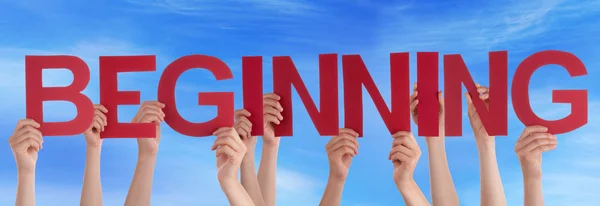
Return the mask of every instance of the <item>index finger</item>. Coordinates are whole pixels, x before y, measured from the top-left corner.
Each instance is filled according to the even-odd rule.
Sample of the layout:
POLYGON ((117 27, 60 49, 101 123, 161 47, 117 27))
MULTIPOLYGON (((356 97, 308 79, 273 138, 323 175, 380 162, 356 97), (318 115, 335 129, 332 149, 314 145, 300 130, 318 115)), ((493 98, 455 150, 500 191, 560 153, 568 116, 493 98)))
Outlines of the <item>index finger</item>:
POLYGON ((248 117, 252 115, 251 114, 248 110, 244 109, 238 109, 240 110, 236 110, 234 113, 236 118, 242 116, 248 117))
POLYGON ((340 128, 339 131, 340 135, 342 133, 347 133, 355 137, 358 137, 359 135, 358 133, 351 129, 347 128, 340 128))
POLYGON ((524 129, 523 132, 519 138, 519 139, 517 142, 528 136, 532 133, 543 133, 548 131, 548 128, 540 125, 532 125, 534 126, 529 126, 524 129))
POLYGON ((103 113, 107 113, 108 111, 105 107, 105 106, 98 104, 96 104, 95 106, 94 104, 94 108, 99 110, 103 112, 103 113))
POLYGON ((276 100, 280 100, 281 98, 280 96, 274 93, 269 93, 264 95, 263 94, 263 98, 268 98, 276 100))
POLYGON ((17 129, 18 129, 25 126, 31 126, 35 128, 39 128, 40 126, 41 125, 34 120, 26 118, 27 119, 22 119, 18 121, 17 125, 17 129))

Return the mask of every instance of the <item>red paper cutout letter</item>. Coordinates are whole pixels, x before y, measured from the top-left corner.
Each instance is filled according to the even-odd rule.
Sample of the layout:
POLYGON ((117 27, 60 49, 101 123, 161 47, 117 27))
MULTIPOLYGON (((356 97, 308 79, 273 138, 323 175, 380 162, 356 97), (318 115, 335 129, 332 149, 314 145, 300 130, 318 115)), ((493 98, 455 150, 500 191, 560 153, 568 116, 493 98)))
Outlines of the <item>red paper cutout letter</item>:
POLYGON ((553 50, 548 50, 535 53, 524 60, 518 67, 513 79, 512 92, 512 99, 515 112, 518 118, 527 126, 536 125, 540 125, 548 127, 548 132, 554 134, 560 134, 572 131, 584 125, 588 122, 588 99, 587 90, 553 90, 552 95, 552 103, 570 103, 571 107, 571 114, 562 119, 549 121, 541 118, 536 115, 531 108, 528 88, 531 76, 540 67, 553 64, 562 66, 569 72, 570 77, 582 76, 587 74, 585 66, 581 60, 571 53, 553 50))
POLYGON ((506 136, 508 132, 508 125, 507 82, 508 76, 507 55, 507 51, 489 52, 489 68, 490 88, 488 109, 480 98, 472 78, 460 54, 448 55, 444 55, 444 77, 445 99, 445 120, 446 136, 462 136, 462 84, 464 84, 473 102, 480 119, 488 134, 492 136, 506 136))
POLYGON ((94 111, 93 104, 89 98, 81 93, 86 88, 90 78, 90 72, 86 63, 78 57, 72 56, 25 56, 26 68, 25 67, 26 84, 26 117, 34 120, 40 124, 40 130, 44 136, 52 136, 75 135, 83 133, 92 123, 94 116, 94 111), (62 101, 69 101, 74 104, 78 113, 75 118, 67 122, 43 122, 43 101, 62 101), (70 70, 73 74, 73 81, 69 86, 63 87, 43 87, 42 82, 42 69, 61 69, 63 68, 70 70))
POLYGON ((439 136, 439 115, 438 86, 438 52, 417 52, 417 83, 418 85, 417 90, 419 103, 417 107, 418 113, 418 136, 439 136))
POLYGON ((249 111, 251 115, 248 119, 252 123, 252 127, 251 136, 258 136, 263 135, 264 130, 263 125, 263 94, 262 61, 262 56, 256 56, 254 57, 242 57, 242 74, 243 96, 244 108, 249 111))
POLYGON ((391 104, 391 112, 374 82, 365 65, 360 55, 343 55, 342 60, 343 65, 345 116, 345 127, 353 129, 362 137, 363 135, 363 124, 362 87, 363 85, 371 97, 390 133, 395 133, 399 131, 410 131, 410 114, 409 61, 409 53, 392 53, 390 56, 391 104))
POLYGON ((217 116, 209 121, 201 123, 193 123, 186 120, 178 113, 175 100, 175 87, 177 80, 181 74, 188 70, 195 68, 202 68, 206 69, 214 74, 216 80, 222 80, 234 78, 231 71, 227 65, 218 58, 204 55, 188 55, 180 58, 171 63, 164 71, 159 83, 158 94, 158 100, 166 105, 163 109, 165 116, 165 122, 174 130, 180 133, 188 136, 199 137, 211 136, 214 131, 221 127, 231 127, 234 123, 234 96, 233 92, 202 92, 198 93, 198 105, 217 106, 217 116))
POLYGON ((101 136, 103 138, 156 138, 156 133, 155 124, 151 123, 122 123, 118 121, 118 105, 140 105, 140 91, 118 91, 118 73, 123 72, 131 72, 156 71, 156 56, 100 56, 99 61, 100 69, 100 101, 102 105, 106 107, 108 111, 107 115, 107 125, 101 136))
POLYGON ((320 54, 319 59, 320 89, 320 103, 321 111, 319 112, 312 99, 291 58, 287 56, 273 57, 273 85, 275 93, 281 97, 280 103, 284 109, 282 115, 284 118, 279 125, 274 125, 276 136, 293 136, 292 95, 292 85, 296 89, 316 128, 320 135, 338 135, 339 120, 338 93, 337 54, 320 54))

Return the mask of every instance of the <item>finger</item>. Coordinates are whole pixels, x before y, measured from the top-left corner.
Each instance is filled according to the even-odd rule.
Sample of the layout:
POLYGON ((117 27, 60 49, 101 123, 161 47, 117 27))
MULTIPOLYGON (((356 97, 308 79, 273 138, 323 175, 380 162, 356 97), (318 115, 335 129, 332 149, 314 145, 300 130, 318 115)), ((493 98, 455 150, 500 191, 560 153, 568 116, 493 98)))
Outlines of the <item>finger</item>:
POLYGON ((141 114, 146 113, 150 111, 155 111, 160 115, 158 116, 164 117, 165 115, 165 114, 162 110, 163 107, 160 107, 162 106, 157 103, 159 102, 154 102, 147 104, 142 107, 144 108, 141 108, 141 114))
POLYGON ((536 154, 543 153, 547 151, 553 150, 557 148, 557 144, 548 144, 550 145, 546 145, 540 146, 532 150, 531 153, 536 154))
POLYGON ((243 144, 239 135, 235 129, 233 128, 227 128, 227 129, 215 134, 217 137, 224 136, 228 136, 235 141, 236 144, 241 147, 243 144))
POLYGON ((391 155, 390 160, 393 160, 391 161, 395 162, 397 161, 402 163, 403 164, 407 164, 407 165, 411 164, 412 160, 412 158, 405 154, 400 152, 398 152, 391 155))
POLYGON ((243 116, 241 118, 240 116, 237 120, 237 122, 241 123, 239 124, 244 124, 248 126, 250 128, 252 128, 253 125, 247 117, 243 116))
POLYGON ((416 91, 414 91, 410 97, 410 101, 412 102, 415 101, 418 95, 418 92, 416 91))
POLYGON ((283 120, 283 116, 281 115, 280 111, 273 107, 269 106, 264 106, 263 111, 263 113, 264 115, 269 114, 275 116, 280 120, 283 120))
POLYGON ((517 151, 521 151, 530 152, 533 150, 538 147, 546 145, 555 145, 558 143, 556 139, 548 138, 540 138, 533 141, 526 145, 520 150, 517 151))
MULTIPOLYGON (((21 137, 19 136, 23 136, 27 133, 32 133, 40 137, 42 137, 42 132, 30 125, 27 125, 16 131, 14 137, 12 141, 18 142, 22 141, 21 137)), ((9 138, 9 142, 11 141, 9 138)))
POLYGON ((269 114, 264 116, 264 120, 269 123, 272 123, 278 125, 282 122, 278 119, 279 118, 273 115, 269 114))
POLYGON ((31 126, 35 128, 39 128, 40 126, 40 124, 35 121, 31 119, 23 119, 18 121, 16 126, 15 129, 16 130, 17 130, 25 126, 31 126))
POLYGON ((444 107, 444 100, 442 91, 439 91, 438 94, 438 99, 440 106, 441 109, 445 108, 444 107))
POLYGON ((399 152, 404 154, 410 157, 415 157, 419 155, 417 153, 406 146, 402 145, 396 145, 398 146, 394 146, 391 150, 388 159, 392 160, 391 159, 391 156, 399 152))
POLYGON ((528 144, 539 139, 543 138, 556 139, 555 136, 549 133, 533 133, 530 135, 525 136, 523 139, 518 140, 515 146, 515 151, 516 151, 520 150, 528 144))
POLYGON ((236 122, 236 126, 235 127, 238 134, 243 137, 249 137, 251 133, 251 126, 241 121, 237 121, 239 122, 236 122))
POLYGON ((218 134, 229 129, 231 129, 231 127, 222 127, 213 132, 213 136, 217 136, 215 135, 218 134))
POLYGON ((147 115, 154 115, 158 117, 161 121, 164 121, 164 114, 160 108, 154 107, 150 107, 150 106, 145 108, 142 114, 142 116, 147 115))
POLYGON ((483 93, 485 94, 480 94, 479 98, 480 96, 480 99, 485 100, 487 100, 489 98, 489 94, 487 93, 483 93))
POLYGON ((326 145, 326 149, 331 149, 333 150, 334 145, 337 144, 337 143, 345 140, 353 142, 356 148, 359 148, 359 143, 358 145, 357 137, 350 135, 347 133, 341 133, 343 134, 334 137, 330 140, 330 144, 326 145))
POLYGON ((211 150, 214 150, 222 146, 228 146, 232 148, 233 150, 237 151, 241 150, 239 146, 232 137, 225 135, 223 136, 218 136, 215 141, 212 147, 211 146, 211 150))
POLYGON ((227 145, 223 145, 225 146, 221 146, 216 149, 216 156, 219 157, 221 155, 225 155, 230 158, 232 158, 236 156, 237 155, 236 151, 232 149, 232 148, 227 145))
POLYGON ((95 114, 94 118, 96 119, 100 119, 100 121, 102 124, 103 125, 107 125, 107 119, 105 114, 98 110, 95 110, 95 114))
POLYGON ((14 142, 18 144, 18 143, 26 141, 34 141, 38 142, 39 145, 41 145, 43 141, 42 136, 32 132, 27 132, 21 136, 23 138, 20 138, 20 142, 14 142))
POLYGON ((358 133, 352 129, 348 128, 340 128, 339 130, 339 134, 346 133, 350 134, 351 136, 358 137, 359 135, 359 133, 358 133))
POLYGON ((162 117, 156 114, 145 114, 140 118, 140 122, 145 123, 152 123, 159 124, 163 121, 162 117))
POLYGON ((533 126, 527 126, 523 131, 517 142, 521 141, 523 139, 528 136, 529 136, 534 133, 544 133, 548 131, 548 128, 540 125, 535 125, 533 126))
POLYGON ((263 103, 265 106, 269 106, 274 108, 281 112, 282 110, 283 112, 283 108, 280 103, 276 100, 268 98, 264 99, 263 98, 263 103))
POLYGON ((477 92, 482 93, 487 93, 489 91, 488 87, 484 86, 481 86, 477 87, 477 92))
POLYGON ((416 92, 417 91, 417 87, 418 85, 416 81, 413 86, 413 92, 416 92))
POLYGON ((334 151, 342 147, 348 147, 355 151, 353 152, 356 154, 358 153, 358 149, 356 143, 352 141, 347 139, 344 139, 334 144, 329 149, 334 151))
POLYGON ((413 101, 410 106, 410 110, 413 112, 413 116, 418 114, 417 107, 417 106, 419 102, 418 98, 417 100, 413 101))
POLYGON ((92 129, 93 131, 97 131, 98 132, 103 131, 102 128, 101 123, 98 122, 98 120, 94 120, 94 122, 92 124, 92 129))
POLYGON ((467 100, 467 102, 469 105, 470 107, 473 103, 470 95, 468 92, 465 92, 464 94, 467 100))
POLYGON ((164 108, 165 106, 165 104, 158 101, 147 101, 149 105, 154 105, 160 108, 164 108))
POLYGON ((263 100, 266 99, 280 100, 281 98, 280 96, 274 93, 270 93, 263 95, 263 100))
POLYGON ((23 143, 26 143, 23 145, 27 147, 24 149, 28 149, 30 147, 34 148, 37 151, 39 151, 41 148, 42 147, 40 142, 37 141, 33 139, 28 139, 24 141, 27 141, 23 143))
POLYGON ((343 146, 337 149, 333 150, 332 154, 334 154, 336 156, 341 157, 346 154, 352 156, 350 157, 354 157, 357 153, 357 150, 354 148, 347 146, 343 146))
POLYGON ((94 109, 100 110, 102 113, 107 113, 108 111, 105 106, 99 104, 95 104, 97 105, 94 105, 94 109))
POLYGON ((247 117, 251 116, 251 114, 248 110, 244 109, 239 109, 241 110, 236 110, 234 114, 236 118, 243 117, 247 117))

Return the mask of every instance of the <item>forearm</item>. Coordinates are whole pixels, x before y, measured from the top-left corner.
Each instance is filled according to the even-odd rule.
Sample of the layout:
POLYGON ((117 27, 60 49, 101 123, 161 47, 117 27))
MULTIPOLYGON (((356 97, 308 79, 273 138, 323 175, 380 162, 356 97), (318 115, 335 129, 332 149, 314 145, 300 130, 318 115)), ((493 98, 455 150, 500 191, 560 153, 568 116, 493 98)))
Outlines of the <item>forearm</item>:
POLYGON ((270 145, 263 145, 261 159, 258 174, 258 180, 263 197, 265 205, 270 206, 274 206, 276 201, 276 172, 279 143, 270 145))
MULTIPOLYGON (((506 205, 506 200, 500 175, 496 157, 495 145, 495 141, 489 141, 485 142, 479 142, 477 143, 480 162, 481 200, 481 205, 486 206, 495 206, 506 205)), ((490 137, 486 139, 491 139, 494 137, 490 137)))
POLYGON ((140 154, 138 160, 132 182, 125 202, 126 206, 150 205, 150 199, 152 190, 152 186, 153 176, 156 160, 156 155, 144 155, 140 154))
POLYGON ((339 206, 341 203, 341 199, 345 182, 345 178, 336 178, 330 174, 324 194, 319 205, 322 206, 339 206))
POLYGON ((254 150, 248 150, 245 155, 241 165, 241 183, 243 187, 251 198, 255 205, 259 206, 263 206, 264 202, 261 191, 258 181, 256 173, 254 161, 255 157, 254 154, 254 150))
POLYGON ((541 179, 537 178, 524 178, 524 206, 543 206, 544 202, 542 190, 542 183, 541 179))
POLYGON ((402 196, 407 206, 423 206, 430 205, 427 199, 422 192, 414 180, 410 180, 412 181, 409 181, 398 183, 396 185, 402 196))
POLYGON ((228 180, 220 181, 220 185, 229 202, 230 206, 253 206, 255 205, 252 200, 252 199, 243 187, 237 180, 233 179, 232 180, 228 180))
POLYGON ((432 204, 436 206, 440 205, 457 206, 459 205, 458 197, 453 181, 449 167, 446 154, 445 143, 443 138, 435 137, 427 137, 427 141, 428 151, 428 155, 430 167, 431 191, 432 200, 432 204))
POLYGON ((18 175, 18 179, 15 206, 35 206, 35 172, 20 172, 19 170, 18 175))
POLYGON ((88 146, 86 150, 86 163, 85 167, 83 185, 80 203, 83 206, 102 206, 102 188, 100 178, 100 156, 101 151, 100 147, 90 147, 88 146))

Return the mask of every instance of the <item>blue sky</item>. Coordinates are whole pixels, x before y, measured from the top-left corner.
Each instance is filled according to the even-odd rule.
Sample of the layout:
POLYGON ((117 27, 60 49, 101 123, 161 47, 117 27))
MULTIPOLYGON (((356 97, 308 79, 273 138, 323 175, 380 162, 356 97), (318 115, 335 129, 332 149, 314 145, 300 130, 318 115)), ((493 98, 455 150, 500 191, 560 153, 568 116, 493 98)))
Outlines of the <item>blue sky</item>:
MULTIPOLYGON (((301 0, 150 0, 102 1, 30 0, 14 1, 0 0, 0 92, 5 99, 1 108, 0 132, 7 140, 17 120, 25 116, 24 56, 36 54, 68 54, 82 57, 88 64, 93 76, 85 92, 94 102, 98 103, 98 56, 156 54, 157 58, 157 72, 119 75, 119 90, 140 90, 143 101, 156 99, 156 87, 162 71, 168 63, 183 55, 204 54, 218 57, 228 64, 234 75, 234 79, 218 82, 205 70, 191 70, 182 75, 176 87, 177 106, 185 118, 194 121, 203 121, 213 118, 215 108, 195 106, 198 91, 234 91, 236 96, 236 108, 241 108, 241 57, 247 55, 264 55, 265 79, 264 92, 272 91, 271 56, 287 55, 292 57, 314 100, 318 105, 318 53, 361 54, 386 101, 390 101, 389 52, 411 52, 411 82, 416 80, 415 51, 438 51, 444 54, 461 53, 476 82, 488 83, 487 51, 509 50, 509 82, 516 67, 523 59, 537 51, 554 49, 572 52, 585 63, 589 75, 572 79, 560 67, 548 66, 535 72, 530 86, 533 109, 543 118, 560 119, 569 113, 569 105, 551 104, 551 89, 589 89, 589 124, 575 131, 559 136, 559 148, 544 155, 544 191, 547 205, 600 205, 600 157, 598 135, 600 96, 599 86, 593 81, 599 77, 597 55, 600 50, 594 43, 600 40, 600 2, 591 0, 500 0, 483 2, 462 0, 451 3, 447 1, 301 0)), ((155 174, 152 201, 153 205, 228 205, 216 179, 214 152, 208 150, 215 137, 195 138, 180 135, 165 125, 155 174)), ((277 181, 277 205, 317 205, 327 181, 328 167, 324 146, 329 139, 318 135, 297 95, 294 99, 295 137, 285 137, 281 142, 277 181)), ((365 94, 365 138, 360 140, 360 154, 354 160, 341 205, 359 206, 376 205, 402 205, 403 201, 392 180, 392 164, 386 159, 391 139, 369 96, 365 94)), ((85 139, 81 135, 66 137, 47 137, 38 161, 36 187, 38 205, 78 205, 85 159, 85 139)), ((102 153, 102 180, 105 205, 122 205, 134 170, 137 155, 137 145, 134 139, 105 140, 102 153)), ((479 205, 479 174, 477 152, 467 118, 463 116, 463 137, 447 138, 447 147, 450 166, 462 206, 479 205)), ((516 140, 524 127, 509 104, 509 136, 497 138, 497 151, 500 170, 509 205, 522 205, 522 181, 520 168, 513 149, 516 140)), ((16 184, 16 170, 9 144, 0 144, 0 204, 13 204, 16 184)), ((45 103, 46 118, 50 121, 64 121, 74 117, 73 106, 67 103, 45 103)), ((417 167, 415 177, 423 192, 429 197, 428 165, 425 141, 418 137, 423 153, 417 167)), ((72 80, 72 75, 65 71, 44 72, 44 86, 68 85, 72 80)), ((138 107, 133 106, 120 106, 120 121, 130 121, 138 107)))

